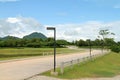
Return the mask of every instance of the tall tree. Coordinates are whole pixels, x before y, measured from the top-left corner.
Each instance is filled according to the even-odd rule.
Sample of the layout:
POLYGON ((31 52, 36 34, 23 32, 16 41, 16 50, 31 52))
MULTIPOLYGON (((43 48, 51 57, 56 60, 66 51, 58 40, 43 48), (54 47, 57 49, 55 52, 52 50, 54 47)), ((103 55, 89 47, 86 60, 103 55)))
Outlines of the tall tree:
MULTIPOLYGON (((111 32, 107 29, 103 29, 99 31, 99 36, 97 37, 101 38, 101 45, 103 49, 106 43, 107 44, 108 44, 110 40, 111 42, 113 40, 114 42, 114 39, 109 36, 114 35, 115 35, 115 34, 111 32)), ((109 45, 106 45, 107 46, 109 45)))
POLYGON ((100 36, 97 37, 104 39, 102 40, 105 40, 105 38, 109 38, 110 35, 115 35, 115 34, 111 32, 107 29, 103 30, 100 30, 99 33, 100 36))

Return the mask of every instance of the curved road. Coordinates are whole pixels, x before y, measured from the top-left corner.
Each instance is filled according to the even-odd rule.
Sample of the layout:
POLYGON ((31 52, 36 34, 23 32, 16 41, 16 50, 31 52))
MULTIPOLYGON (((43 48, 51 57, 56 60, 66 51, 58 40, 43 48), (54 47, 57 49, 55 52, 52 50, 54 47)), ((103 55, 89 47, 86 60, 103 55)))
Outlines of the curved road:
MULTIPOLYGON (((36 74, 41 73, 45 71, 49 70, 53 68, 53 56, 46 56, 42 57, 38 57, 36 58, 23 60, 17 61, 8 62, 4 63, 0 63, 0 80, 23 80, 36 74)), ((60 63, 64 61, 68 61, 74 59, 81 58, 87 56, 89 56, 89 51, 88 51, 81 53, 77 53, 64 55, 60 54, 62 55, 57 55, 57 65, 58 67, 60 63)), ((92 51, 92 54, 99 54, 102 52, 99 50, 96 50, 92 51)))

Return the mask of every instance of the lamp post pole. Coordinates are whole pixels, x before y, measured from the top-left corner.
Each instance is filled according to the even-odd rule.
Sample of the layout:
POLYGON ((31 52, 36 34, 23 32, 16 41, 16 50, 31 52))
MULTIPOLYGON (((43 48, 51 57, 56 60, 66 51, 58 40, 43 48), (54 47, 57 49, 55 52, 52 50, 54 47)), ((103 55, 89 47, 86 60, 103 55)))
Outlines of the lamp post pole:
POLYGON ((56 29, 54 27, 54 72, 56 72, 56 29))
POLYGON ((47 27, 47 30, 54 30, 54 72, 56 72, 56 29, 53 27, 47 27))
POLYGON ((101 40, 102 46, 102 55, 104 51, 104 40, 101 40))
POLYGON ((90 59, 92 59, 91 50, 91 40, 89 38, 89 43, 90 55, 90 59))

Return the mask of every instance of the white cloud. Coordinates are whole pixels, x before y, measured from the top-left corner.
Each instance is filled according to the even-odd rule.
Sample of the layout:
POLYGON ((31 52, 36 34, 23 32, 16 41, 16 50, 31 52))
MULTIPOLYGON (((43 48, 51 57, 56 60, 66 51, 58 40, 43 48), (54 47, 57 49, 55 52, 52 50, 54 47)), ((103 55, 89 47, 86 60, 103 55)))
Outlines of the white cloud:
MULTIPOLYGON (((110 31, 115 33, 116 34, 114 38, 116 39, 114 40, 120 40, 119 36, 120 32, 119 31, 120 29, 119 24, 120 26, 120 21, 105 23, 97 21, 88 21, 88 22, 77 24, 64 24, 54 25, 52 26, 56 26, 57 32, 57 39, 65 39, 69 41, 77 40, 82 39, 94 39, 98 38, 99 33, 98 35, 98 33, 100 29, 109 29, 110 31)), ((49 36, 53 36, 53 35, 52 31, 49 35, 49 31, 47 35, 49 36)))
POLYGON ((7 19, 7 22, 12 23, 16 23, 22 21, 18 18, 13 18, 11 17, 7 19))
POLYGON ((0 37, 1 37, 9 35, 20 37, 22 37, 27 34, 37 31, 38 32, 44 32, 45 28, 44 30, 44 26, 43 26, 38 22, 34 19, 32 18, 18 17, 10 17, 6 19, 0 19, 0 37))
POLYGON ((106 23, 97 21, 90 21, 82 23, 74 24, 66 24, 50 25, 44 25, 44 26, 39 23, 39 22, 32 18, 18 17, 10 17, 6 19, 0 19, 0 37, 6 36, 9 35, 20 37, 24 37, 22 36, 29 34, 33 32, 41 32, 49 37, 52 37, 53 35, 53 31, 48 31, 44 28, 51 26, 52 26, 56 27, 57 35, 57 39, 65 39, 69 41, 77 40, 82 39, 96 39, 99 34, 98 33, 100 29, 109 29, 110 31, 115 33, 116 34, 114 38, 115 38, 115 39, 120 41, 120 31, 119 33, 120 27, 119 28, 120 24, 120 21, 110 22, 106 23))
POLYGON ((0 0, 0 2, 15 2, 20 0, 0 0))

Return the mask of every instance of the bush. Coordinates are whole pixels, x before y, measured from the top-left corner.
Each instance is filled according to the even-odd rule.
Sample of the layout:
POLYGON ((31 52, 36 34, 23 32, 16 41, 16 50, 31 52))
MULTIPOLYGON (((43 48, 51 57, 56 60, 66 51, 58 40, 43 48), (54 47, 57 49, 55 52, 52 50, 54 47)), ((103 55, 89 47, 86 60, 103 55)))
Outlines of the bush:
POLYGON ((114 46, 111 46, 111 51, 118 53, 120 52, 120 46, 116 45, 112 45, 114 46))
POLYGON ((38 48, 42 46, 41 45, 40 43, 29 43, 25 46, 28 47, 38 48))

